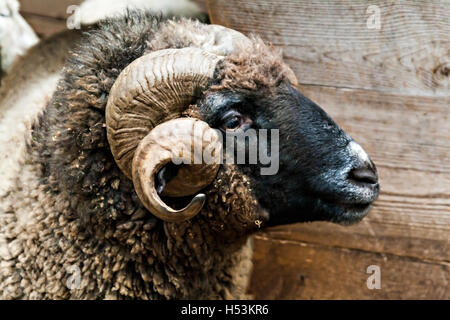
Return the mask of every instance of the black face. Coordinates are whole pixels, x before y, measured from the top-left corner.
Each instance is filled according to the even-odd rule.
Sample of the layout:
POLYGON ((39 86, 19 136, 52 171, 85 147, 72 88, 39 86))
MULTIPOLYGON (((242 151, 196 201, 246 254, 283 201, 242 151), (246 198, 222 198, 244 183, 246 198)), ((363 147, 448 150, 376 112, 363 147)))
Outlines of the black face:
MULTIPOLYGON (((228 135, 253 129, 278 129, 279 139, 279 150, 278 154, 279 168, 275 174, 261 174, 261 168, 270 166, 259 163, 253 164, 245 163, 238 166, 250 177, 255 194, 261 204, 270 213, 266 225, 275 225, 317 220, 324 220, 348 224, 361 220, 368 212, 371 204, 377 198, 379 191, 378 177, 375 166, 360 146, 356 143, 317 105, 288 84, 283 84, 269 92, 215 92, 208 92, 199 104, 200 110, 206 121, 213 127, 228 135)), ((278 156, 271 150, 270 143, 266 151, 273 157, 278 156)), ((250 148, 248 139, 245 148, 250 148)), ((268 132, 269 142, 272 135, 268 132)))

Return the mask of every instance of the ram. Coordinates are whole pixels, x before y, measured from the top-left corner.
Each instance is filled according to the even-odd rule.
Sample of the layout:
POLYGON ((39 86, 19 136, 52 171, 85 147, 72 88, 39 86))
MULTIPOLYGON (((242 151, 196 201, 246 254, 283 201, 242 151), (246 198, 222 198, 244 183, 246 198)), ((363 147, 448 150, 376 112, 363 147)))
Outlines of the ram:
MULTIPOLYGON (((0 92, 0 175, 0 294, 1 298, 60 299, 72 298, 213 299, 244 298, 251 269, 252 246, 249 237, 261 227, 317 220, 349 224, 363 219, 378 194, 379 186, 375 166, 360 146, 335 124, 322 109, 304 96, 295 87, 297 80, 277 49, 254 37, 248 37, 227 28, 184 19, 163 21, 148 14, 133 11, 120 18, 109 19, 88 32, 70 54, 61 75, 44 76, 48 86, 12 90, 11 79, 0 92), (262 175, 263 163, 222 163, 221 159, 230 147, 219 138, 260 129, 278 133, 278 172, 262 175), (174 164, 174 156, 192 160, 190 143, 194 141, 205 150, 212 145, 212 162, 174 164), (59 78, 57 89, 51 85, 59 78)), ((265 151, 276 152, 272 145, 265 151)), ((244 142, 246 152, 252 146, 244 142)))

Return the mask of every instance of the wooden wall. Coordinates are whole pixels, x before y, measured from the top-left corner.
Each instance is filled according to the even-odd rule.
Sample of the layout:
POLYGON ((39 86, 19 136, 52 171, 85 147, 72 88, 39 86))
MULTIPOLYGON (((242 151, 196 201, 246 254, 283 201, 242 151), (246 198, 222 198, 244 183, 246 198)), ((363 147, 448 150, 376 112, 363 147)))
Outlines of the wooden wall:
POLYGON ((349 227, 320 222, 279 227, 264 231, 256 237, 255 269, 250 291, 258 298, 315 299, 335 298, 340 299, 450 299, 450 66, 450 1, 370 1, 371 5, 380 6, 381 29, 368 29, 366 23, 371 13, 365 13, 369 4, 366 0, 331 1, 315 0, 209 0, 208 5, 211 21, 247 33, 255 33, 276 45, 283 47, 285 59, 294 70, 302 86, 302 92, 319 104, 353 137, 368 151, 378 168, 381 185, 381 195, 370 214, 360 224, 349 227), (365 283, 369 276, 366 272, 368 265, 379 265, 381 272, 381 290, 369 290, 365 283))
POLYGON ((71 5, 81 4, 82 0, 19 0, 21 6, 20 11, 22 15, 33 28, 38 35, 42 37, 46 37, 66 29, 66 19, 71 15, 67 13, 67 8, 71 5))
MULTIPOLYGON (((250 291, 258 299, 450 299, 450 87, 450 2, 433 0, 401 1, 369 1, 380 8, 381 29, 368 29, 366 23, 370 13, 366 12, 369 3, 364 0, 325 1, 321 0, 195 0, 208 10, 212 21, 246 33, 256 33, 275 45, 283 47, 285 58, 300 80, 302 92, 320 105, 352 136, 368 151, 378 168, 381 184, 381 195, 370 214, 360 224, 348 227, 320 222, 279 227, 263 231, 255 237, 254 271, 250 291), (381 271, 381 289, 369 290, 366 285, 368 265, 378 265, 381 271)), ((46 36, 65 28, 66 7, 80 0, 21 0, 23 15, 40 34, 46 36)))

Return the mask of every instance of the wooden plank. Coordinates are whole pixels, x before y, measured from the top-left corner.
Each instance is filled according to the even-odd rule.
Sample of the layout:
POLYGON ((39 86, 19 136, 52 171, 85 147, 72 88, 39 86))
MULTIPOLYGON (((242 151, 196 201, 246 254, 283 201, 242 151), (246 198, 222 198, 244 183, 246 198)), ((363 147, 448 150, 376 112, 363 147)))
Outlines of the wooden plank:
POLYGON ((68 6, 81 4, 82 0, 60 0, 56 1, 42 0, 20 0, 20 11, 22 15, 40 37, 48 37, 56 33, 67 30, 66 20, 73 12, 67 13, 68 6))
POLYGON ((278 227, 267 230, 265 235, 278 239, 302 241, 412 257, 429 260, 450 261, 450 128, 449 113, 450 98, 417 97, 396 95, 364 90, 327 88, 314 86, 302 86, 302 92, 323 107, 347 133, 356 138, 371 156, 377 166, 381 185, 381 194, 374 207, 367 217, 359 224, 352 226, 341 226, 329 223, 319 222, 278 227))
POLYGON ((20 9, 22 13, 26 13, 46 17, 51 17, 57 19, 65 19, 71 15, 67 13, 67 8, 72 5, 76 5, 80 4, 83 0, 60 0, 56 1, 42 0, 20 0, 20 9))
POLYGON ((196 3, 201 10, 201 11, 206 13, 207 11, 207 7, 206 0, 190 0, 195 3, 196 3))
POLYGON ((49 37, 54 34, 62 31, 67 29, 67 25, 65 20, 48 17, 32 14, 26 13, 22 13, 22 15, 25 19, 30 25, 39 37, 44 38, 49 37))
POLYGON ((450 95, 450 2, 435 0, 401 1, 388 1, 376 0, 368 2, 364 0, 325 1, 319 0, 259 0, 255 1, 237 0, 208 0, 207 4, 212 23, 224 25, 246 33, 255 33, 277 45, 283 47, 286 60, 293 69, 301 83, 341 87, 373 89, 389 92, 397 92, 422 95, 450 95), (380 8, 381 30, 367 28, 367 21, 372 14, 366 12, 369 5, 376 5, 380 8))
POLYGON ((249 291, 256 299, 450 299, 450 264, 426 262, 415 259, 340 248, 287 241, 274 240, 263 237, 255 237, 254 268, 249 291), (380 268, 380 289, 368 289, 367 280, 373 273, 367 273, 367 266, 375 265, 380 268))

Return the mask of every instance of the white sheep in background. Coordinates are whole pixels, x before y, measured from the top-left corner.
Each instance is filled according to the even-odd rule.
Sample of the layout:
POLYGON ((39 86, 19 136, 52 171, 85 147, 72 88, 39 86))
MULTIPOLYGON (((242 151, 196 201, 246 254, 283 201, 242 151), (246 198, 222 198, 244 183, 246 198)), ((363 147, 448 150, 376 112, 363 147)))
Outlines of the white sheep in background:
POLYGON ((38 38, 32 29, 20 14, 19 11, 19 4, 17 0, 0 0, 0 34, 1 68, 3 72, 7 72, 17 57, 23 55, 27 50, 38 42, 38 38))
POLYGON ((190 17, 195 18, 200 17, 202 13, 197 4, 194 3, 188 0, 85 0, 79 7, 79 8, 75 13, 75 23, 79 23, 82 25, 91 25, 103 19, 121 15, 128 9, 134 9, 159 13, 167 17, 169 16, 190 17))

